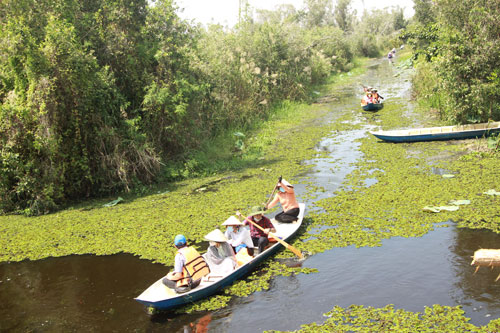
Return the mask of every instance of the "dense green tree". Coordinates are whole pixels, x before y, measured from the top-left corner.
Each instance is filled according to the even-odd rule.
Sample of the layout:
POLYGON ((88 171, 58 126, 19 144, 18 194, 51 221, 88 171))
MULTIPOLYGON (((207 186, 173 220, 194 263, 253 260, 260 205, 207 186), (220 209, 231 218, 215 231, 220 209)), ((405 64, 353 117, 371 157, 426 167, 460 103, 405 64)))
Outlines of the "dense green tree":
POLYGON ((87 29, 77 28, 73 23, 84 14, 79 2, 61 1, 34 2, 30 1, 6 1, 1 4, 3 13, 0 54, 1 64, 0 70, 2 103, 0 107, 0 133, 1 157, 0 178, 1 208, 5 210, 25 208, 28 214, 45 212, 67 199, 77 198, 128 187, 136 180, 147 180, 152 178, 158 166, 156 155, 127 120, 125 111, 129 102, 126 96, 119 89, 112 67, 100 65, 90 42, 82 42, 82 30, 87 34, 87 29))
POLYGON ((406 28, 406 27, 408 24, 407 20, 405 19, 403 9, 398 7, 393 12, 393 26, 396 31, 406 28))
MULTIPOLYGON (((458 123, 485 122, 491 119, 500 120, 500 81, 498 77, 500 65, 500 10, 500 3, 496 1, 468 0, 459 2, 447 0, 439 0, 432 5, 429 17, 425 18, 422 13, 430 12, 421 8, 418 20, 427 25, 415 25, 403 34, 414 47, 417 54, 427 54, 422 60, 431 61, 431 66, 420 65, 420 70, 415 83, 419 95, 431 100, 431 106, 437 108, 445 119, 458 123), (428 84, 420 84, 425 81, 425 76, 430 76, 436 78, 428 84)), ((418 3, 423 6, 426 2, 418 3)))
POLYGON ((500 24, 500 2, 495 1, 470 0, 459 2, 444 0, 438 1, 440 17, 443 27, 440 40, 440 56, 436 59, 438 71, 443 80, 444 87, 449 94, 446 103, 446 113, 448 118, 461 122, 484 122, 490 119, 500 120, 500 24))
POLYGON ((413 17, 415 21, 419 23, 424 26, 431 24, 435 22, 435 18, 434 5, 432 0, 413 0, 414 4, 413 8, 415 13, 413 17))

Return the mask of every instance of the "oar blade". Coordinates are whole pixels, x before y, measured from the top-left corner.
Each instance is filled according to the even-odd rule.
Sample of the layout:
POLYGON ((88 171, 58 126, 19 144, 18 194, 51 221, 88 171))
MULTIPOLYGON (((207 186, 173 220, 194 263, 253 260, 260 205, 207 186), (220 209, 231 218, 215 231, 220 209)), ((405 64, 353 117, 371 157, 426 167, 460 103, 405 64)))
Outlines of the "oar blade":
POLYGON ((277 236, 274 236, 276 235, 270 233, 270 235, 284 246, 291 251, 301 259, 303 259, 303 255, 302 255, 301 251, 300 251, 291 245, 282 240, 277 236))

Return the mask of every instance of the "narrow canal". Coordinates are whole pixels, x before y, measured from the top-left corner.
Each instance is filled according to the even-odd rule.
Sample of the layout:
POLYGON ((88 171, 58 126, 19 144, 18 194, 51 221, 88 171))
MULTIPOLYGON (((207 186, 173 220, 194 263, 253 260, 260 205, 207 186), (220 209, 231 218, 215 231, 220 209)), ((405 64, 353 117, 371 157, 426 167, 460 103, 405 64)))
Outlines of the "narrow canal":
MULTIPOLYGON (((384 308, 388 303, 408 311, 423 312, 425 306, 436 304, 453 306, 461 305, 473 324, 484 325, 492 319, 500 317, 500 282, 494 283, 498 270, 481 269, 476 275, 470 265, 472 253, 479 248, 499 248, 500 235, 486 231, 455 228, 453 221, 443 221, 435 225, 435 230, 420 238, 406 238, 396 237, 384 240, 381 247, 353 247, 337 248, 309 257, 301 266, 319 269, 319 273, 274 278, 269 290, 255 293, 247 297, 233 299, 228 307, 221 310, 187 315, 165 314, 148 316, 141 305, 132 299, 168 270, 163 266, 125 254, 99 257, 88 255, 0 264, 0 331, 103 331, 194 332, 206 328, 214 332, 261 332, 265 330, 296 330, 303 324, 325 321, 323 315, 337 305, 344 307, 354 304, 384 308)), ((332 134, 318 143, 316 149, 328 153, 320 158, 304 162, 315 166, 303 178, 326 188, 307 203, 308 209, 315 210, 313 201, 331 196, 342 184, 346 176, 355 169, 354 163, 363 157, 355 140, 367 135, 372 126, 363 124, 362 129, 332 134)), ((365 84, 383 88, 381 92, 387 104, 392 100, 409 100, 410 86, 407 73, 403 73, 389 62, 381 59, 374 62, 363 79, 365 84)), ((361 112, 359 105, 361 94, 359 85, 352 84, 335 91, 336 100, 324 105, 329 111, 330 120, 346 112, 354 113, 356 122, 366 124, 366 119, 377 120, 377 114, 361 112)), ((298 197, 306 193, 307 188, 297 184, 298 197)), ((413 105, 409 104, 405 112, 411 115, 413 105)), ((377 179, 366 181, 366 187, 377 179)), ((320 228, 311 234, 322 232, 320 228)))

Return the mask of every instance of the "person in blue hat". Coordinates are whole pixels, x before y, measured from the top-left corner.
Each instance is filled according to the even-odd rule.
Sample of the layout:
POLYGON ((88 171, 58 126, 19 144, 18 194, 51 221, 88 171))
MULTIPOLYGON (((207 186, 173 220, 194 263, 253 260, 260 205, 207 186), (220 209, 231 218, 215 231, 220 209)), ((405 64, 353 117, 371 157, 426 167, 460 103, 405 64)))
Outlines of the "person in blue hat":
POLYGON ((175 257, 174 265, 174 269, 166 275, 166 277, 162 279, 163 284, 179 293, 186 292, 198 286, 202 277, 210 273, 210 269, 204 259, 194 247, 187 245, 187 241, 184 235, 179 234, 174 239, 174 245, 177 249, 177 253, 175 257))

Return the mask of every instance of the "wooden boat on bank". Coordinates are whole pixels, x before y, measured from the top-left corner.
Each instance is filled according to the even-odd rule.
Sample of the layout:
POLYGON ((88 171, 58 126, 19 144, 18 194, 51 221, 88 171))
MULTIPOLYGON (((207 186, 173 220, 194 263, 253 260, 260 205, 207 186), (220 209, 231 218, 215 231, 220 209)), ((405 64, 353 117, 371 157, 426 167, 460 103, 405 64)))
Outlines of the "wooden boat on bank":
POLYGON ((370 104, 362 105, 362 107, 364 111, 378 111, 382 109, 383 107, 383 103, 368 103, 370 104))
POLYGON ((450 126, 401 130, 379 131, 371 131, 370 133, 379 139, 390 142, 406 142, 429 141, 444 140, 463 139, 478 138, 500 132, 500 122, 490 122, 490 123, 450 126))
MULTIPOLYGON (((242 278, 255 269, 256 266, 277 252, 282 246, 279 242, 273 243, 264 251, 255 256, 252 260, 238 267, 228 275, 224 276, 218 276, 210 273, 202 279, 200 285, 188 292, 180 294, 165 286, 162 282, 163 277, 154 283, 139 296, 135 300, 145 305, 161 310, 168 310, 194 302, 212 295, 230 285, 235 281, 242 278)), ((305 211, 305 204, 300 202, 299 206, 300 210, 298 221, 291 223, 279 223, 274 220, 272 220, 276 230, 275 234, 283 240, 287 241, 295 235, 302 223, 305 211)))

